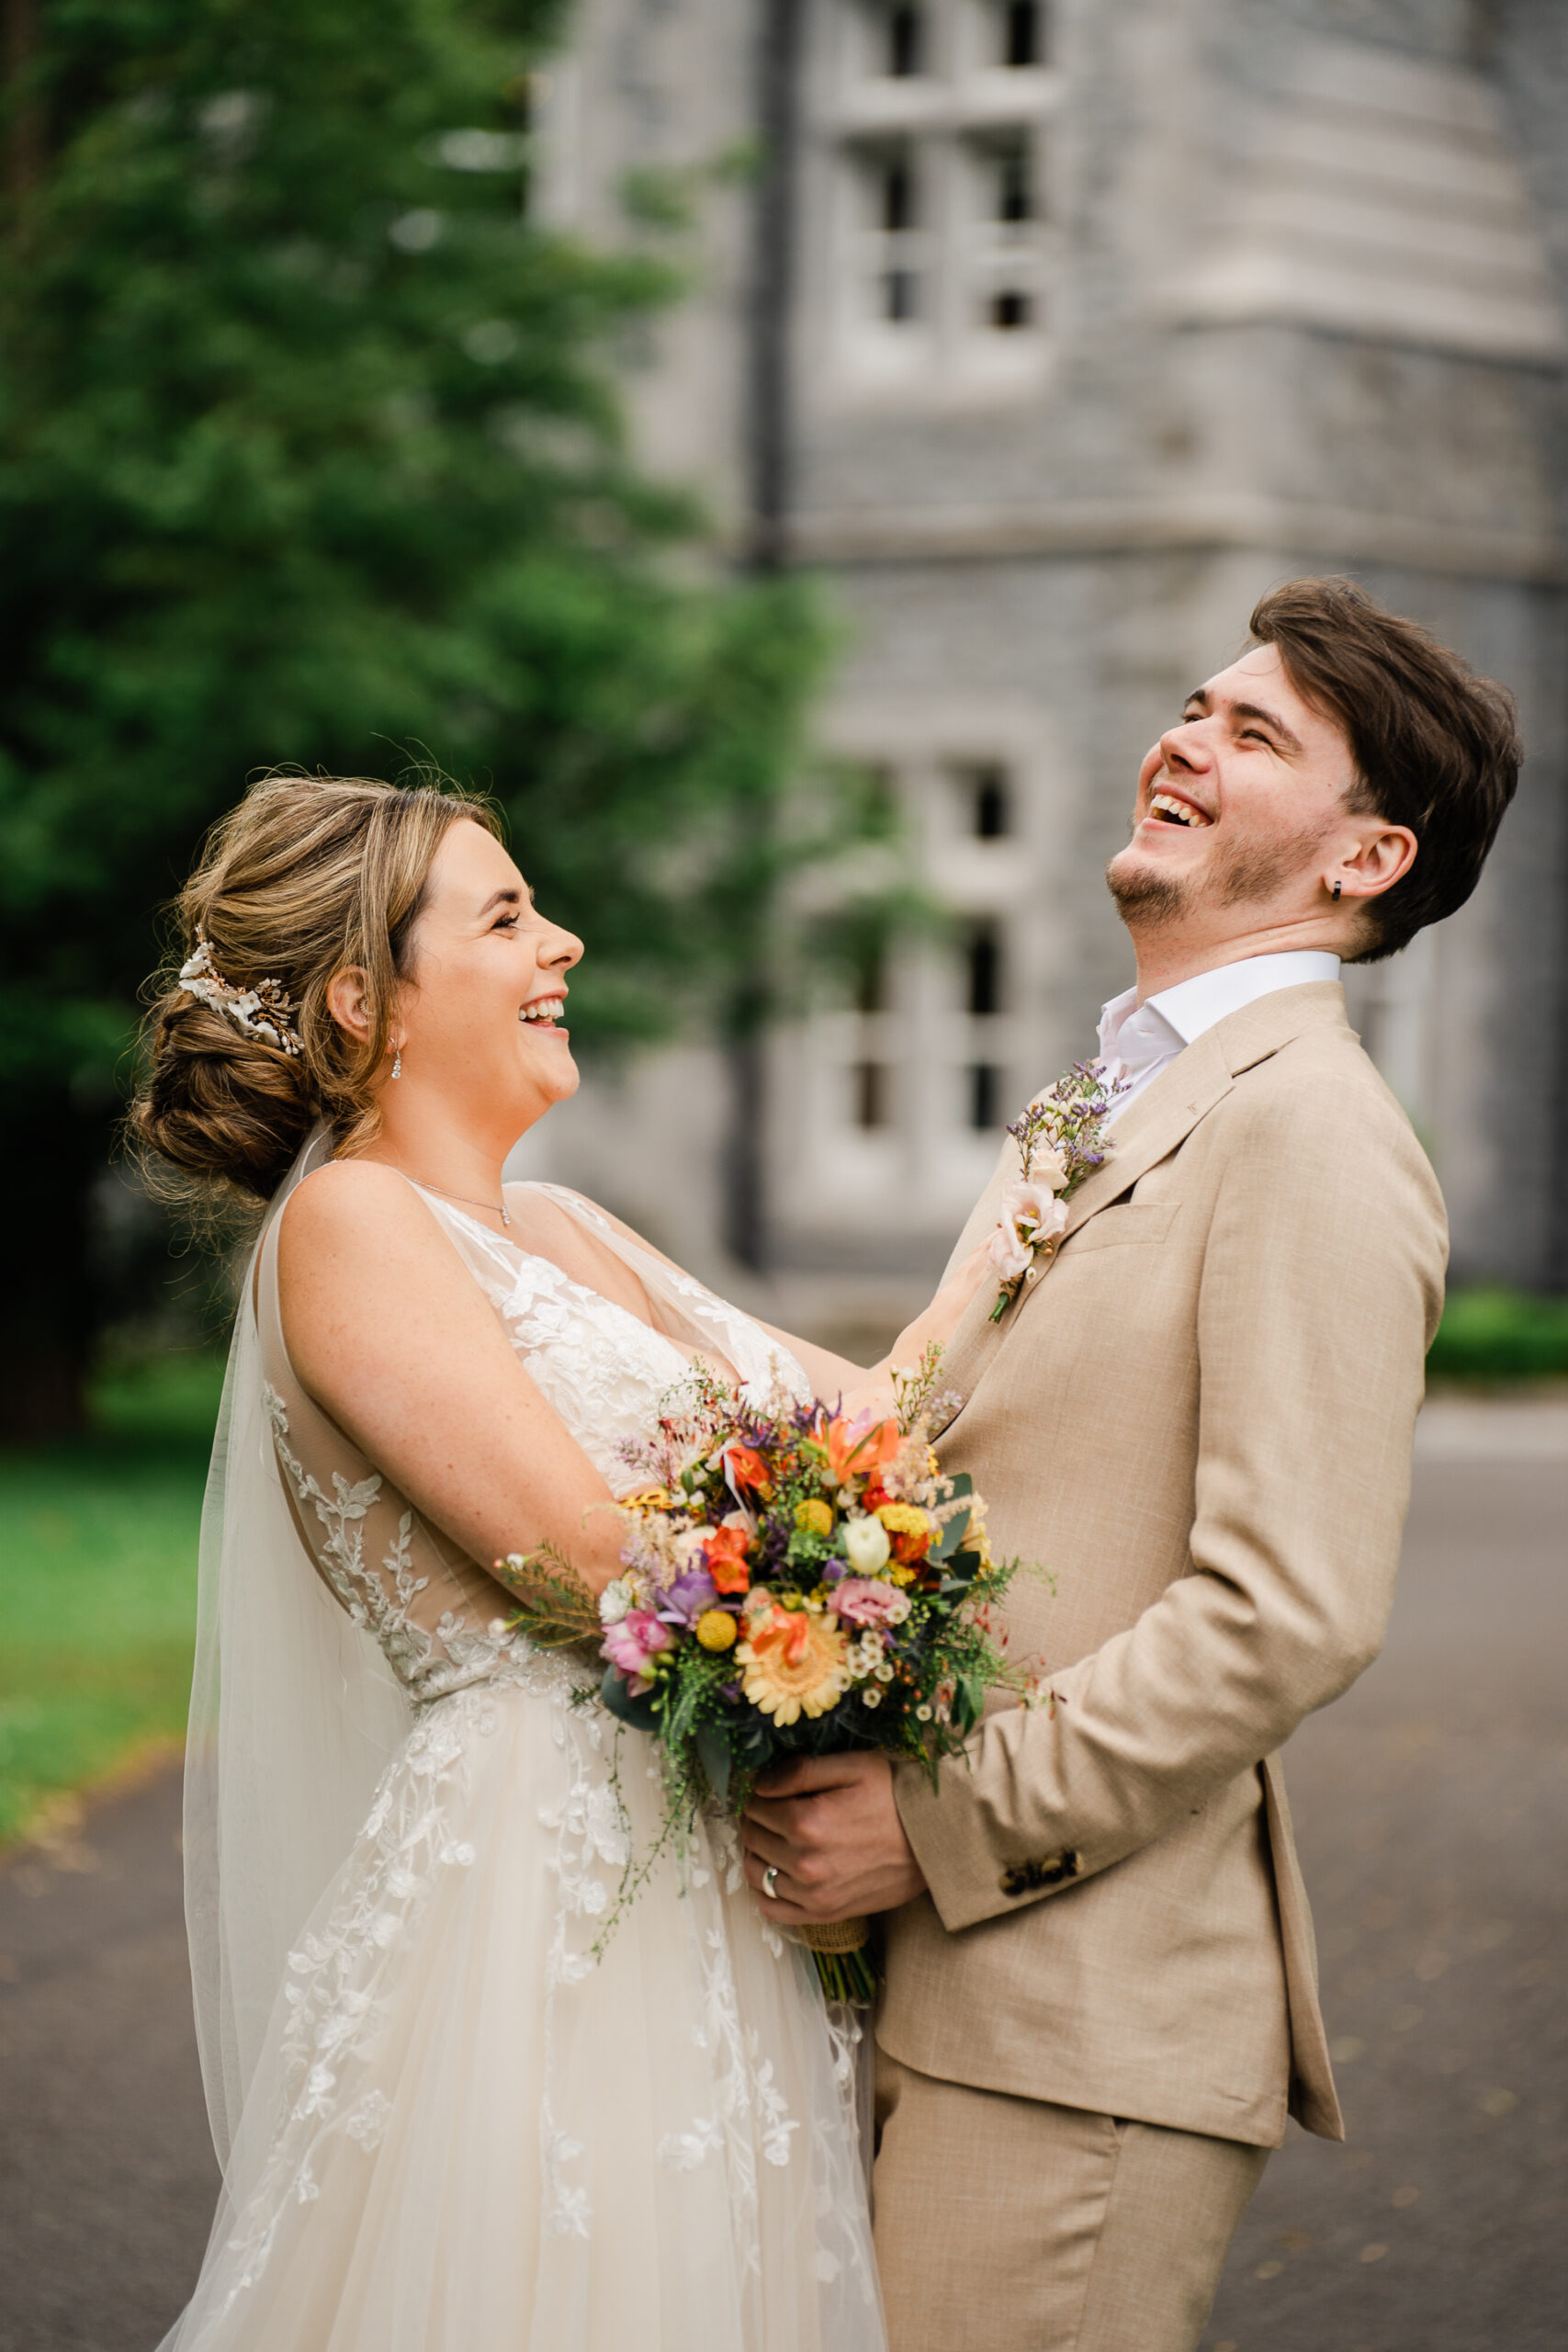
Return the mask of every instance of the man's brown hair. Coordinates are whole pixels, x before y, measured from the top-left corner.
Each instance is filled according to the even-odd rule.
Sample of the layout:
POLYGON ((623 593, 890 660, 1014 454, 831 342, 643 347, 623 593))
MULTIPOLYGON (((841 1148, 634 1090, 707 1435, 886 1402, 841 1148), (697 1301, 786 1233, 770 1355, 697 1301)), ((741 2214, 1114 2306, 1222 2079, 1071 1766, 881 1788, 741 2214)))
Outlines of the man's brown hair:
POLYGON ((1356 766, 1348 808, 1410 828, 1419 843, 1416 861, 1399 882, 1366 905, 1367 941, 1352 961, 1370 962, 1395 954, 1423 928, 1451 913, 1470 898, 1516 787, 1522 753, 1513 697, 1505 688, 1479 675, 1420 625, 1387 612, 1349 578, 1333 577, 1292 580, 1263 597, 1250 617, 1253 639, 1276 646, 1291 683, 1309 706, 1343 726, 1356 766))

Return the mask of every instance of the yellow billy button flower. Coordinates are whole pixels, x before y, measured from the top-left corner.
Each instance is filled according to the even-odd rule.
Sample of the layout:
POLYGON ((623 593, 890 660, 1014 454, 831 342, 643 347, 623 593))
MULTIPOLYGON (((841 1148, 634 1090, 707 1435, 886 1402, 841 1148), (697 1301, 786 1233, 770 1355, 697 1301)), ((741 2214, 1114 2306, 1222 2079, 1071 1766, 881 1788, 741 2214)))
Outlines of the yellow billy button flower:
POLYGON ((720 1653, 729 1649, 738 1640, 738 1628, 736 1620, 729 1612, 716 1609, 705 1611, 696 1620, 694 1630, 698 1643, 709 1652, 720 1653))
POLYGON ((809 1498, 797 1504, 795 1513, 795 1524, 798 1531, 825 1538, 831 1534, 834 1524, 834 1514, 829 1503, 822 1498, 809 1498))
POLYGON ((894 1559, 902 1566, 924 1559, 936 1532, 936 1523, 928 1512, 918 1506, 900 1502, 889 1502, 879 1507, 875 1515, 888 1532, 894 1559))

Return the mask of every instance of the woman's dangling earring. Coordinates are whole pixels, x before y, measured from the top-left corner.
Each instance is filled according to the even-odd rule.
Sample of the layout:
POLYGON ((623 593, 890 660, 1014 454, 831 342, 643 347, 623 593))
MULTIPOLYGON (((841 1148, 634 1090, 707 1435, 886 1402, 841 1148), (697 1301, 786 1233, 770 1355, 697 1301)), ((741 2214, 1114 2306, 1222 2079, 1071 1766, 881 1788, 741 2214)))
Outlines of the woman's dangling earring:
POLYGON ((1342 882, 1337 877, 1333 884, 1332 896, 1333 900, 1337 905, 1341 899, 1342 882))
POLYGON ((395 1049, 394 1060, 390 1074, 392 1080, 400 1080, 401 1073, 401 1057, 400 1044, 395 1049))

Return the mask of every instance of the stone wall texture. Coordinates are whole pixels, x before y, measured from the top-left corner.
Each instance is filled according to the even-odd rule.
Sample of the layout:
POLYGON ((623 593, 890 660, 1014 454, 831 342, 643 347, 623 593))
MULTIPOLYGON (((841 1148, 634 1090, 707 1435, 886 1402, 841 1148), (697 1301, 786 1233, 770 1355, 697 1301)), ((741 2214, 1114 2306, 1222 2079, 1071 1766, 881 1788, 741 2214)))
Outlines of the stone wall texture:
MULTIPOLYGON (((886 769, 925 885, 954 910, 949 936, 901 949, 871 1011, 807 1005, 771 1049, 769 1254, 774 1293, 859 1284, 867 1325, 936 1264, 997 1148, 976 1106, 1004 1117, 1067 1057, 1091 1050, 1099 1003, 1130 978, 1130 958, 1099 876, 1123 835, 1136 763, 1191 685, 1238 650, 1255 597, 1296 572, 1348 571, 1517 694, 1530 755, 1517 801, 1472 903, 1398 960, 1348 976, 1357 1019, 1431 1150, 1450 1204, 1456 1276, 1568 1286, 1568 710, 1564 698, 1568 516, 1568 12, 1558 0, 1070 0, 1039 10, 1033 53, 1006 67, 1007 11, 985 0, 927 0, 915 74, 886 74, 889 9, 845 0, 585 0, 567 68, 560 201, 592 234, 615 234, 617 175, 651 164, 694 171, 755 135, 766 70, 791 75, 793 260, 788 284, 754 236, 755 184, 718 179, 699 235, 698 292, 627 378, 639 433, 654 461, 703 482, 738 539, 746 528, 757 322, 771 303, 786 326, 787 549, 820 573, 844 621, 845 650, 823 729, 845 753, 886 769), (1003 840, 962 842, 964 795, 994 768, 1011 796, 1003 840), (962 959, 976 924, 999 940, 1001 997, 984 1011, 962 959), (1029 193, 998 226, 1000 158, 1026 150, 1029 193), (763 13, 784 6, 798 40, 766 45, 763 13)), ((714 1241, 724 1125, 722 1066, 699 1047, 622 1079, 615 1112, 593 1085, 531 1159, 604 1193, 711 1274, 739 1281, 714 1241), (612 1142, 638 1121, 637 1175, 612 1142)))

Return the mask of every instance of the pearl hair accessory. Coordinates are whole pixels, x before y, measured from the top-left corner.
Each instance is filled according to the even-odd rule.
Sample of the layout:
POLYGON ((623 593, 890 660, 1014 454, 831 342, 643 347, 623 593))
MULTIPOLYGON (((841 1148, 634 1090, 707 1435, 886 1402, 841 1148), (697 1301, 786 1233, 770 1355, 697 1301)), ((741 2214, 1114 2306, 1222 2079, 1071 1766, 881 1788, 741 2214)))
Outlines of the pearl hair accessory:
POLYGON ((196 951, 180 969, 178 987, 229 1019, 242 1033, 258 1038, 290 1057, 299 1057, 302 1048, 293 1026, 294 1004, 286 989, 276 979, 267 978, 244 990, 235 987, 217 970, 205 933, 197 928, 196 951))

